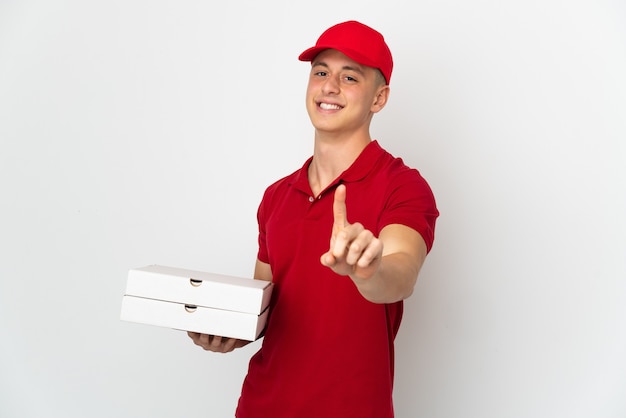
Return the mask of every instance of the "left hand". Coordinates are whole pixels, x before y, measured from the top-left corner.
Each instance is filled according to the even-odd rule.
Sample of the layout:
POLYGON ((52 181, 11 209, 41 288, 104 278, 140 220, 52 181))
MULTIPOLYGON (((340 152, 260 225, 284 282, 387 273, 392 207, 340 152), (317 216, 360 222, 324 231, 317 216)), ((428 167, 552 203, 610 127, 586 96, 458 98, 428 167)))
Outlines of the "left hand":
POLYGON ((342 275, 348 275, 354 280, 361 280, 368 279, 375 275, 380 266, 383 252, 383 244, 381 240, 375 237, 373 233, 365 228, 359 223, 350 224, 347 219, 346 196, 346 185, 339 185, 334 193, 333 211, 334 219, 331 236, 329 251, 323 254, 320 259, 321 263, 330 268, 336 273, 342 275))
POLYGON ((205 349, 203 350, 221 353, 227 353, 232 351, 237 348, 240 348, 250 343, 249 341, 242 340, 211 335, 188 331, 187 334, 193 341, 197 345, 205 349))

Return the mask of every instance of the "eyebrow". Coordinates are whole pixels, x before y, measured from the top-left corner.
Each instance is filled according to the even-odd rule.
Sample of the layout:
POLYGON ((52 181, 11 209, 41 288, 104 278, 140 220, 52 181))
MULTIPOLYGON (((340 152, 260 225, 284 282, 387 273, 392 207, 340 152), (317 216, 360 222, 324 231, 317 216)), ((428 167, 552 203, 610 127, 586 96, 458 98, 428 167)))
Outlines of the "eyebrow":
MULTIPOLYGON (((362 75, 364 75, 364 71, 363 70, 360 66, 356 67, 348 65, 342 66, 342 70, 354 71, 362 75)), ((315 61, 312 63, 312 67, 319 66, 325 67, 325 68, 329 69, 329 66, 323 61, 315 61)))

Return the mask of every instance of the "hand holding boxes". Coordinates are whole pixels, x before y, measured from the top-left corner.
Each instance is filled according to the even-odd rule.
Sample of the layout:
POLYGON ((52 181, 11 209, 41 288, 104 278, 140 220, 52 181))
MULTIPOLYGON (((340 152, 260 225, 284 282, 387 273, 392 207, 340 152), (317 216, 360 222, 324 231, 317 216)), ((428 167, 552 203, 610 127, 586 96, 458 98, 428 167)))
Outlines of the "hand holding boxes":
POLYGON ((123 296, 121 314, 122 320, 172 328, 251 341, 257 339, 265 327, 269 311, 269 304, 273 286, 271 282, 156 265, 130 269, 128 275, 126 292, 123 296))

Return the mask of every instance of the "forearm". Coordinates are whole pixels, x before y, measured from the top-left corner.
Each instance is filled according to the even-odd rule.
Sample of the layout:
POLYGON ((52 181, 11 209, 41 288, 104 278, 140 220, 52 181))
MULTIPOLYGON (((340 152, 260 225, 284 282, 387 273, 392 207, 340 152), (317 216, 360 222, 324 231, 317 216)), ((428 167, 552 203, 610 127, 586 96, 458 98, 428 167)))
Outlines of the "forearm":
POLYGON ((375 303, 393 303, 408 298, 413 292, 420 268, 422 263, 414 257, 406 253, 394 253, 382 257, 379 267, 374 275, 368 278, 360 278, 354 275, 349 275, 364 298, 375 303))

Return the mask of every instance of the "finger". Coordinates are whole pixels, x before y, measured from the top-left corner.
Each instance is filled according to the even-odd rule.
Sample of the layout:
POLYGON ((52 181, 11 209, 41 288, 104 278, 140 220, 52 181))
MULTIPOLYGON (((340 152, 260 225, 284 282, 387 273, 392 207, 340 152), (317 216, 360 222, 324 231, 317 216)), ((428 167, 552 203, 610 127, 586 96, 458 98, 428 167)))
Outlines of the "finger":
POLYGON ((187 332, 188 335, 192 340, 195 345, 197 345, 201 346, 201 344, 200 340, 202 336, 202 334, 201 333, 193 332, 187 332))
POLYGON ((333 224, 329 252, 332 257, 327 257, 327 261, 330 265, 334 264, 335 258, 343 258, 347 250, 346 247, 348 242, 348 238, 343 230, 349 225, 347 220, 346 197, 346 185, 340 185, 335 189, 333 204, 333 224))
MULTIPOLYGON (((346 256, 346 263, 350 265, 355 265, 361 258, 372 242, 375 238, 373 234, 370 231, 363 228, 358 229, 358 235, 353 239, 347 247, 348 250, 346 256)), ((357 225, 357 224, 351 226, 353 227, 357 225)))
POLYGON ((381 240, 377 239, 373 239, 366 248, 361 254, 356 263, 357 267, 362 268, 366 268, 368 267, 382 256, 383 245, 381 240))
POLYGON ((346 200, 346 186, 342 184, 337 187, 334 194, 333 210, 334 220, 334 231, 336 227, 340 229, 348 225, 347 217, 346 200))
POLYGON ((227 338, 223 345, 223 352, 226 353, 233 351, 238 340, 234 338, 227 338))
POLYGON ((199 334, 199 336, 194 342, 201 347, 206 350, 208 350, 210 345, 211 336, 207 334, 199 334))
POLYGON ((321 264, 327 267, 331 267, 335 265, 336 260, 331 251, 328 252, 323 254, 320 258, 320 260, 321 264))
POLYGON ((331 248, 332 255, 336 258, 342 259, 347 256, 354 246, 354 251, 359 252, 368 244, 366 243, 359 243, 357 240, 360 234, 362 234, 365 230, 361 224, 357 222, 344 228, 336 234, 334 241, 331 248))
POLYGON ((214 351, 219 351, 222 345, 222 337, 220 336, 212 336, 211 340, 210 341, 210 348, 214 351))

